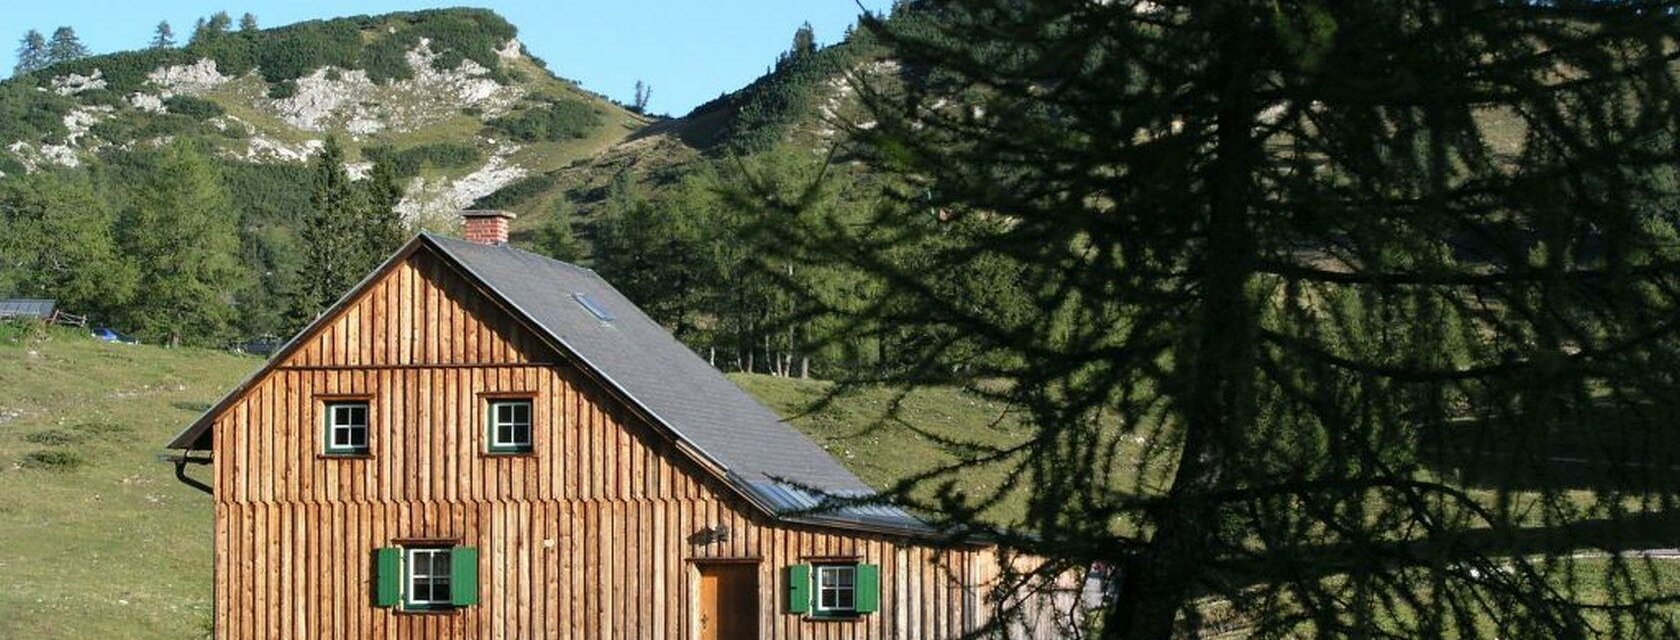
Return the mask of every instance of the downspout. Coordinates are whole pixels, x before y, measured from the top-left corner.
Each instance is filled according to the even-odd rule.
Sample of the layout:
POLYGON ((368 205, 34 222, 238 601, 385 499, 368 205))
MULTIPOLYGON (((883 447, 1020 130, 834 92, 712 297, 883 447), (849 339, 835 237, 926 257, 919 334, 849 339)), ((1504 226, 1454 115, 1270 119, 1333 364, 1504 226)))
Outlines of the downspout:
POLYGON ((161 461, 173 463, 175 470, 175 476, 181 482, 208 495, 213 495, 213 488, 209 485, 188 476, 185 471, 187 464, 206 465, 211 464, 212 459, 207 457, 197 458, 184 454, 162 454, 158 457, 161 461))

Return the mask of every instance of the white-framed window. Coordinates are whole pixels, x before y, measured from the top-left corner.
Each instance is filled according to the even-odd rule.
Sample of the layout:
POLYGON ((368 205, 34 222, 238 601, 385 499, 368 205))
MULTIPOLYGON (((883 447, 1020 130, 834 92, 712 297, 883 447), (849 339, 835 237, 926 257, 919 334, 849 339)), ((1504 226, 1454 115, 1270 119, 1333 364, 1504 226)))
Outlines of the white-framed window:
POLYGON ((489 450, 493 453, 520 453, 532 451, 532 399, 497 399, 489 402, 487 420, 488 424, 489 450))
POLYGON ((327 453, 341 455, 360 455, 368 452, 369 406, 367 401, 333 401, 325 403, 325 449, 327 453))
POLYGON ((848 614, 856 612, 856 580, 857 566, 850 564, 815 566, 815 584, 816 588, 815 609, 818 614, 848 614))
POLYGON ((416 547, 405 549, 404 568, 404 608, 419 609, 445 608, 453 605, 451 577, 451 549, 447 547, 416 547))

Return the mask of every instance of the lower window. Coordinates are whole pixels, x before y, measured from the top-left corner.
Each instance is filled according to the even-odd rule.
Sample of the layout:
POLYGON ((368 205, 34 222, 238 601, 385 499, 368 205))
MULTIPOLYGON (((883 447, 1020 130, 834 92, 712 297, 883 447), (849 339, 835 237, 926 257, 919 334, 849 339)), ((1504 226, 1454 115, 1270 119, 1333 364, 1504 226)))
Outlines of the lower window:
POLYGON ((819 565, 815 566, 817 594, 815 605, 816 612, 820 615, 847 615, 856 613, 856 579, 857 565, 819 565))
POLYGON ((407 548, 405 552, 405 578, 404 607, 408 609, 431 609, 453 607, 451 576, 452 568, 450 548, 407 548))
POLYGON ((374 605, 409 611, 445 610, 478 604, 478 550, 470 546, 434 544, 420 544, 411 546, 379 548, 375 552, 376 575, 374 597, 374 605))

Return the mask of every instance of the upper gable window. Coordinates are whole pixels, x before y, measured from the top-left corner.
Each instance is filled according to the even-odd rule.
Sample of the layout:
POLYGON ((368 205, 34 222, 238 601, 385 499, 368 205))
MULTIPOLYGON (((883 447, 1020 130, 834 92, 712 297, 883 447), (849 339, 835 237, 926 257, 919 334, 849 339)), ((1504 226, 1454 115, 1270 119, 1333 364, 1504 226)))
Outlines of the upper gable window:
POLYGON ((524 453, 532 451, 532 399, 497 399, 489 401, 487 421, 488 425, 489 449, 490 453, 524 453))
POLYGON ((334 401, 325 403, 325 452, 331 455, 361 455, 368 453, 368 425, 369 409, 367 401, 334 401))

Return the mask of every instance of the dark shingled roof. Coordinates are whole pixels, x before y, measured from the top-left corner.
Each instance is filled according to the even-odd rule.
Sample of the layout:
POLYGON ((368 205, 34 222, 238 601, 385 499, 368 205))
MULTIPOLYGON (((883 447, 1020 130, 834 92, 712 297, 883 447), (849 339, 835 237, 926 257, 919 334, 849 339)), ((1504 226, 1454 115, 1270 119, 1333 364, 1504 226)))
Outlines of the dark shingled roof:
MULTIPOLYGON (((788 425, 675 338, 594 271, 505 246, 489 246, 427 234, 425 238, 613 386, 712 461, 727 470, 732 484, 779 513, 797 512, 818 506, 820 496, 801 487, 839 496, 867 496, 874 491, 811 440, 788 425), (606 322, 585 306, 592 301, 612 319, 606 322)), ((923 530, 926 526, 901 510, 890 506, 867 505, 799 515, 814 521, 838 520, 923 530)))
MULTIPOLYGON (((593 271, 503 245, 491 246, 423 233, 386 265, 425 245, 491 293, 614 390, 686 444, 692 452, 724 471, 725 481, 751 501, 784 520, 914 535, 932 535, 936 531, 896 506, 867 503, 817 510, 823 494, 864 499, 875 492, 808 438, 791 427, 679 341, 593 271)), ((264 373, 257 372, 170 443, 171 448, 201 448, 214 417, 264 373)), ((374 279, 377 272, 335 306, 343 306, 374 279)), ((299 338, 295 338, 270 363, 286 357, 299 338)), ((331 310, 316 323, 335 315, 331 310)), ((299 335, 312 333, 314 325, 299 335)))

